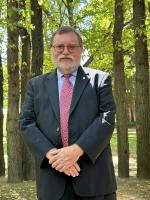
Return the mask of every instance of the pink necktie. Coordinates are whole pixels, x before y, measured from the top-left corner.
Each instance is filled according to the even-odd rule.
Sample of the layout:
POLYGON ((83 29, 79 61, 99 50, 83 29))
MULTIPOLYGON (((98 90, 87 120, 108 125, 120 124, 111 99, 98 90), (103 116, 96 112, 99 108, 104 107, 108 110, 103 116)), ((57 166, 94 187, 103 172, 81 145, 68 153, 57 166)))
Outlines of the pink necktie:
POLYGON ((71 102, 73 91, 73 86, 69 79, 71 75, 64 75, 64 79, 63 84, 61 91, 60 100, 60 121, 61 131, 61 135, 63 146, 68 146, 68 124, 69 114, 71 102))

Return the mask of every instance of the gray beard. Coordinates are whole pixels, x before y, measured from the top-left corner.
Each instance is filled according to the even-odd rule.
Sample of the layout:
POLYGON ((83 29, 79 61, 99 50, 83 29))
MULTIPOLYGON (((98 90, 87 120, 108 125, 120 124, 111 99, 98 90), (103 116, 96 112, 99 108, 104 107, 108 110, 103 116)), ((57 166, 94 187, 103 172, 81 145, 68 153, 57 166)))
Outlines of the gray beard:
POLYGON ((57 62, 53 60, 53 64, 54 64, 56 68, 58 68, 60 72, 65 73, 66 72, 71 73, 75 72, 78 68, 80 64, 79 62, 79 64, 75 63, 67 64, 68 65, 60 64, 57 62))

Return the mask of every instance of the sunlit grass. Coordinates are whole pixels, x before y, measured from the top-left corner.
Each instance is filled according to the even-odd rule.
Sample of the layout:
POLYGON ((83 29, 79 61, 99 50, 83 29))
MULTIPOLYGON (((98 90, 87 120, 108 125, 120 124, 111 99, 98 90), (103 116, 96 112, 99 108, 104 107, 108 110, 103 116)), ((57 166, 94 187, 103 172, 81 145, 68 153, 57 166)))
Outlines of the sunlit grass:
MULTIPOLYGON (((128 135, 129 145, 129 149, 130 157, 135 158, 136 158, 136 130, 134 129, 129 129, 128 135)), ((111 144, 112 152, 114 156, 117 156, 117 134, 115 130, 111 139, 111 144)))

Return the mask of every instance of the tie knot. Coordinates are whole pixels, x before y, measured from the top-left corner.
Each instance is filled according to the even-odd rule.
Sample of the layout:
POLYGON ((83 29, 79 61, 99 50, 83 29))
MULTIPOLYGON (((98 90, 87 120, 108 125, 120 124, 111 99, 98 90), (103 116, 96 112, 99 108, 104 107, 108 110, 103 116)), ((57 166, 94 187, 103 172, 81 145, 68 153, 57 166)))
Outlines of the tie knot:
POLYGON ((63 74, 64 78, 68 78, 69 79, 70 78, 72 74, 64 74, 64 76, 63 74))

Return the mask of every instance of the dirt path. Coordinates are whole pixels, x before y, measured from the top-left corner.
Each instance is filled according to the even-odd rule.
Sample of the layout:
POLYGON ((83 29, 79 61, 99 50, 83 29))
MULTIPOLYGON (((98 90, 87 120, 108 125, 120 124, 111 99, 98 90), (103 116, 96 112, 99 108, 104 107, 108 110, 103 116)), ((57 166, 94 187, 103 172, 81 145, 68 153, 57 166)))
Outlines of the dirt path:
POLYGON ((134 177, 130 177, 125 179, 117 178, 118 186, 118 192, 117 190, 118 196, 118 200, 150 200, 150 180, 140 180, 134 177))
MULTIPOLYGON (((134 177, 130 177, 129 179, 125 179, 117 178, 118 185, 118 189, 117 194, 118 200, 150 200, 150 181, 146 180, 139 180, 134 177)), ((26 182, 18 184, 8 184, 6 183, 6 179, 2 178, 0 180, 0 200, 36 200, 35 189, 35 183, 33 182, 26 182)))
MULTIPOLYGON (((136 160, 132 158, 131 160, 130 158, 130 178, 118 178, 117 176, 117 183, 118 187, 117 194, 117 200, 150 200, 150 180, 140 180, 136 178, 136 160)), ((0 178, 0 200, 36 200, 35 187, 35 182, 27 182, 12 184, 7 184, 7 182, 6 178, 0 178)), ((113 159, 115 167, 116 177, 117 175, 117 157, 113 157, 113 159)))

